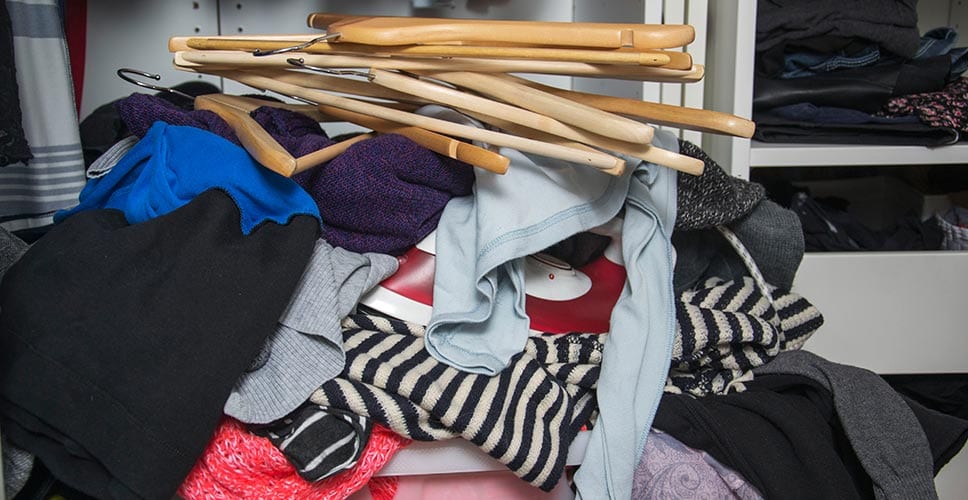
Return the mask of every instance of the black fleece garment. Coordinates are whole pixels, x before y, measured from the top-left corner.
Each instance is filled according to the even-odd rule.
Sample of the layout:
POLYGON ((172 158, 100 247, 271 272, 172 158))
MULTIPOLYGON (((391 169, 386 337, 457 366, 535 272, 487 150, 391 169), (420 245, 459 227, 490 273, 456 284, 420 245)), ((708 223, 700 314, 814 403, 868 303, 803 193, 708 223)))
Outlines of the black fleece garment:
POLYGON ((171 213, 131 226, 120 211, 109 209, 90 210, 70 216, 32 246, 6 274, 0 288, 0 424, 11 441, 33 453, 64 483, 96 498, 171 498, 209 441, 231 389, 275 327, 310 256, 319 232, 319 221, 311 216, 295 215, 285 225, 266 221, 247 235, 241 234, 239 207, 221 190, 211 189, 171 213))

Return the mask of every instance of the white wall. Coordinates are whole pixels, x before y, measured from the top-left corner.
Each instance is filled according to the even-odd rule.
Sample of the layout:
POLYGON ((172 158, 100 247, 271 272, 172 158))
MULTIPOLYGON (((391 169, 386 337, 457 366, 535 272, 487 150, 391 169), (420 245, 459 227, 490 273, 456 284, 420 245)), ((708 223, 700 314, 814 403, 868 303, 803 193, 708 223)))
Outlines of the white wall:
MULTIPOLYGON (((522 1, 500 0, 458 0, 450 2, 429 2, 443 7, 415 9, 410 2, 398 0, 292 0, 283 2, 267 0, 201 0, 197 1, 97 0, 88 3, 86 62, 80 116, 82 120, 98 106, 141 89, 118 78, 114 73, 118 68, 129 67, 160 74, 160 84, 169 86, 197 77, 220 85, 218 78, 187 73, 173 69, 167 43, 171 36, 247 34, 313 33, 318 31, 306 26, 307 14, 314 12, 331 12, 370 15, 418 15, 432 17, 449 17, 519 19, 558 21, 571 21, 573 17, 573 4, 571 0, 544 0, 522 1)), ((225 88, 225 92, 252 91, 231 81, 225 88)), ((547 83, 570 85, 570 80, 558 76, 547 83)), ((622 4, 622 0, 611 0, 605 3, 622 4)))

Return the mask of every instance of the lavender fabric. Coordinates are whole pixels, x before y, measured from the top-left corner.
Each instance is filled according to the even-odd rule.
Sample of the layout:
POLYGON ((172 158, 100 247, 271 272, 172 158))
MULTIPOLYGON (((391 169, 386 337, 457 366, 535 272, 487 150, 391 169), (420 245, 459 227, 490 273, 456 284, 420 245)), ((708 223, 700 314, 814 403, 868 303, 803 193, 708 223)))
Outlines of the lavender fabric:
POLYGON ((316 201, 324 222, 323 237, 334 246, 361 253, 370 252, 400 255, 436 228, 445 205, 453 197, 471 195, 474 178, 473 168, 465 163, 439 155, 398 134, 384 134, 356 143, 322 168, 313 169, 292 178, 306 189, 316 201))
POLYGON ((632 498, 643 500, 681 498, 737 499, 750 500, 763 498, 761 494, 738 473, 723 465, 707 453, 688 447, 670 435, 653 429, 650 432, 640 459, 635 470, 632 498))

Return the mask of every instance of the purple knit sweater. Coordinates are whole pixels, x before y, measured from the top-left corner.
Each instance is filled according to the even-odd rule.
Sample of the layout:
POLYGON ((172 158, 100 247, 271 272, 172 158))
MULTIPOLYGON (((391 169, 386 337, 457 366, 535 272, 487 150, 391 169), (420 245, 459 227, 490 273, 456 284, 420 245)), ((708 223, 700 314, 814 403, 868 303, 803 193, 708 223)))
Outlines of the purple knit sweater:
POLYGON ((474 177, 472 166, 437 154, 398 134, 385 134, 359 142, 321 168, 310 170, 293 178, 316 199, 324 223, 323 236, 333 245, 357 252, 379 252, 394 255, 402 254, 436 228, 444 206, 452 197, 470 195, 474 177))

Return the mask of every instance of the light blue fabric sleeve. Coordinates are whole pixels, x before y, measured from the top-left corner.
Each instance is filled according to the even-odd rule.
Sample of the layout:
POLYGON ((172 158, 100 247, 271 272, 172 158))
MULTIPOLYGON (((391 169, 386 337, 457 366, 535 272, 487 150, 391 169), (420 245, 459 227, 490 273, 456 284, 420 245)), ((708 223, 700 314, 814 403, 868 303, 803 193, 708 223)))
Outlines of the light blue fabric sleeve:
MULTIPOLYGON (((676 215, 677 196, 675 171, 652 164, 643 164, 636 169, 630 182, 623 225, 623 252, 628 279, 622 294, 612 312, 610 332, 605 344, 597 394, 600 415, 590 437, 583 461, 576 474, 577 499, 627 499, 631 497, 635 465, 643 450, 667 378, 675 327, 672 275, 675 257, 670 238, 676 215)), ((657 131, 653 145, 678 152, 678 143, 671 134, 657 131)))
POLYGON ((499 152, 510 159, 510 167, 504 176, 477 169, 473 196, 452 199, 445 208, 437 228, 434 306, 425 339, 427 349, 438 360, 465 371, 493 375, 504 369, 512 357, 524 349, 529 329, 529 320, 525 311, 524 277, 521 259, 546 248, 574 234, 604 224, 616 215, 624 203, 631 171, 621 176, 611 176, 585 166, 503 148, 499 152))
MULTIPOLYGON (((512 161, 506 176, 477 170, 474 196, 454 199, 446 206, 438 227, 433 313, 425 337, 427 350, 440 361, 463 370, 492 375, 506 367, 509 359, 524 349, 529 323, 524 310, 523 276, 517 260, 541 250, 573 234, 606 223, 624 206, 623 249, 628 281, 612 313, 597 392, 600 415, 575 480, 580 499, 627 499, 631 494, 635 464, 640 456, 660 399, 669 368, 675 323, 672 277, 675 255, 670 239, 677 212, 676 171, 648 163, 631 161, 624 176, 609 176, 588 167, 525 154, 506 148, 500 150, 512 161)), ((657 131, 652 145, 678 153, 678 142, 670 132, 657 131)))

